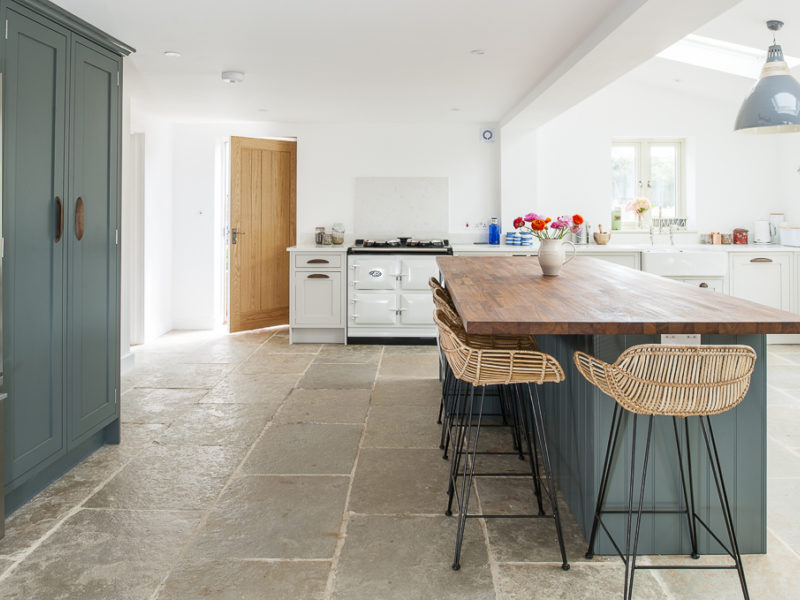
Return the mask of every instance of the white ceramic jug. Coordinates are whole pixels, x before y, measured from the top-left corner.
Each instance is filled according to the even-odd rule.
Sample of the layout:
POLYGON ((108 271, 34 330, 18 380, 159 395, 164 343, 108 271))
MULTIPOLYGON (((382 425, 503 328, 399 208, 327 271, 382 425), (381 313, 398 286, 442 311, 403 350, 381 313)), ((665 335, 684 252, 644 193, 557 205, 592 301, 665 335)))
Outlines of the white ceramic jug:
POLYGON ((561 267, 575 257, 576 249, 573 243, 562 239, 546 239, 540 241, 538 253, 538 258, 542 271, 545 276, 556 276, 560 273, 561 267), (572 248, 572 255, 567 259, 564 244, 569 244, 572 248))

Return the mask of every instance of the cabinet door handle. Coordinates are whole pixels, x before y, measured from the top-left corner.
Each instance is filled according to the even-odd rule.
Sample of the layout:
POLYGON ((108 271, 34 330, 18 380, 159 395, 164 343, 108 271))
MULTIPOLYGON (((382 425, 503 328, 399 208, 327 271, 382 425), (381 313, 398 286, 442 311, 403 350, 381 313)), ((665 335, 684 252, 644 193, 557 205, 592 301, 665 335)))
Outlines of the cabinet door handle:
POLYGON ((312 259, 307 261, 307 264, 329 264, 329 261, 325 259, 312 259))
POLYGON ((56 198, 57 210, 57 228, 55 240, 56 243, 60 242, 63 234, 64 215, 63 214, 64 211, 63 202, 61 198, 57 196, 56 198))
POLYGON ((752 263, 769 263, 773 262, 773 260, 769 258, 754 258, 749 261, 752 263))
POLYGON ((317 279, 330 279, 329 275, 325 274, 310 274, 306 277, 308 278, 317 279))
POLYGON ((699 284, 700 289, 701 288, 707 288, 710 286, 705 282, 703 282, 699 284))
POLYGON ((76 236, 79 241, 82 240, 84 233, 85 211, 84 202, 82 197, 78 197, 76 204, 75 219, 75 230, 76 236))

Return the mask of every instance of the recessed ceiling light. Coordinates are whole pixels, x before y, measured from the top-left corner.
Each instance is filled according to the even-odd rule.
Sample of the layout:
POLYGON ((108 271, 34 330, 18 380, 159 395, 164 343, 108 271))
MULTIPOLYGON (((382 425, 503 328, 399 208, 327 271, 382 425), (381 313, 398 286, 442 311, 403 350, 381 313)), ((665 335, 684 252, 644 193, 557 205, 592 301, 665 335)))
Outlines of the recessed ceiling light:
POLYGON ((169 51, 164 51, 163 54, 165 57, 174 58, 179 58, 181 57, 181 53, 176 51, 168 50, 169 51))
POLYGON ((227 83, 234 84, 243 82, 245 77, 245 73, 240 71, 223 71, 221 75, 222 80, 227 83))
POLYGON ((450 111, 455 112, 460 112, 461 109, 456 107, 454 107, 450 109, 450 111))
POLYGON ((259 107, 258 112, 266 113, 264 112, 269 112, 270 109, 266 108, 260 108, 259 107))
POLYGON ((485 51, 487 50, 478 48, 479 49, 474 49, 470 51, 471 54, 476 55, 483 55, 487 52, 485 51))

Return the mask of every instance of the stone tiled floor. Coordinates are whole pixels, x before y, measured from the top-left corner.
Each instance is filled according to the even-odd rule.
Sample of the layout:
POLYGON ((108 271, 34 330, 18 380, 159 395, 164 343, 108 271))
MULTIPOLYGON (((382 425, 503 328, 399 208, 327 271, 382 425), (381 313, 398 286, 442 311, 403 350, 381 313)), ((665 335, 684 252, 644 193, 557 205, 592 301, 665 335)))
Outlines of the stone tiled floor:
MULTIPOLYGON (((451 571, 455 521, 443 516, 447 470, 438 450, 439 429, 434 422, 438 405, 437 358, 434 347, 289 345, 285 328, 231 336, 207 333, 174 333, 136 352, 136 368, 123 377, 123 444, 105 447, 49 487, 9 519, 6 538, 0 542, 0 598, 32 600, 357 599, 608 599, 621 597, 622 568, 618 560, 599 557, 590 563, 582 558, 585 541, 569 515, 564 528, 572 569, 565 573, 560 568, 552 525, 545 522, 469 521, 460 572, 451 571)), ((800 346, 770 347, 769 398, 769 554, 745 558, 752 598, 799 597, 794 580, 800 569, 800 521, 796 514, 800 482, 800 346)), ((654 572, 637 574, 636 598, 738 598, 737 580, 732 572, 654 572)), ((526 502, 512 480, 498 480, 492 485, 477 485, 476 503, 497 512, 508 502, 526 502)))

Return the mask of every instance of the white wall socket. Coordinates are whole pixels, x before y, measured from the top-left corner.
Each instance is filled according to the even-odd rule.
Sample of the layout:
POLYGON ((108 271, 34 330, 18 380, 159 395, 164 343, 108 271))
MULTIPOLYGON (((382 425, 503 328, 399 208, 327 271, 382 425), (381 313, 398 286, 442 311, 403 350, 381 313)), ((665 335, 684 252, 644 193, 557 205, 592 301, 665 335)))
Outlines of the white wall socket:
POLYGON ((701 338, 700 334, 661 334, 661 345, 701 345, 701 338))

